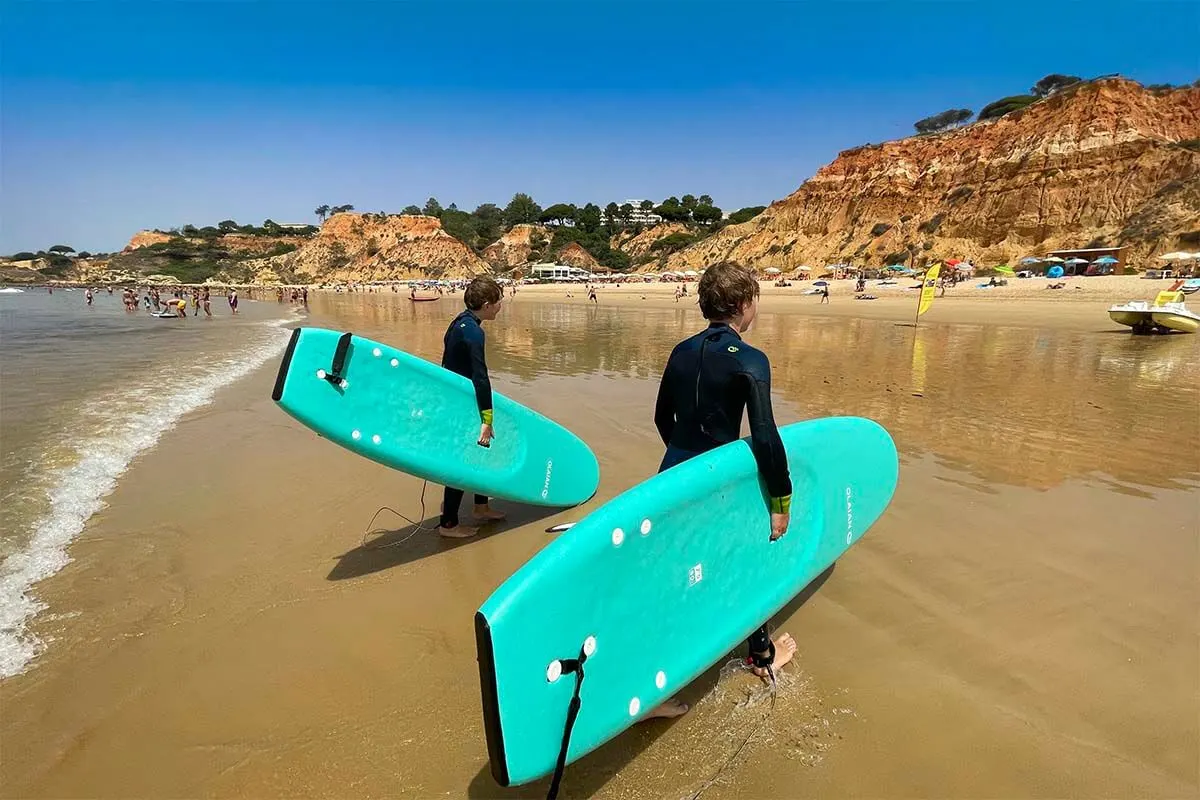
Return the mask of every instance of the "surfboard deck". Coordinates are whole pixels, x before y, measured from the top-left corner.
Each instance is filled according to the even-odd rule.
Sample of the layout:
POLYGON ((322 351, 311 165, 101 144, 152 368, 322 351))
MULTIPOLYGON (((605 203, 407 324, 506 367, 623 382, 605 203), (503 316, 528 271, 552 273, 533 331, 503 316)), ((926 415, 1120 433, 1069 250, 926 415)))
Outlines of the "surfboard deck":
POLYGON ((587 445, 564 427, 493 390, 493 426, 496 435, 489 448, 476 444, 481 423, 471 380, 391 346, 351 334, 344 349, 340 372, 332 368, 343 333, 322 328, 295 328, 281 362, 272 397, 284 411, 325 438, 353 452, 387 466, 437 483, 532 505, 560 507, 573 506, 590 499, 598 485, 599 467, 595 456, 587 445))
POLYGON ((787 535, 771 543, 769 505, 748 440, 730 443, 654 476, 597 508, 548 545, 502 584, 478 610, 475 621, 484 721, 492 775, 503 786, 527 783, 554 771, 576 675, 556 675, 555 662, 578 658, 585 646, 593 648, 585 663, 580 708, 568 749, 568 764, 604 744, 695 679, 781 609, 835 561, 881 516, 896 490, 899 458, 890 435, 874 421, 849 416, 800 422, 781 428, 793 484, 792 517, 787 535))

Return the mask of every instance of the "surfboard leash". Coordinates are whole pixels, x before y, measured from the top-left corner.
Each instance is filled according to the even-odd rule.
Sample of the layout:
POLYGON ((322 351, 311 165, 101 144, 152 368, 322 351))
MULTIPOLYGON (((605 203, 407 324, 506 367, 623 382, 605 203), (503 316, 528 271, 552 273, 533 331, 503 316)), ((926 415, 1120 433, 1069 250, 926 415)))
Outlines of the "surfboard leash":
POLYGON ((756 726, 747 736, 733 753, 709 780, 705 782, 696 792, 689 796, 687 800, 698 800, 710 788, 715 785, 723 773, 734 763, 757 734, 763 730, 774 711, 778 690, 778 685, 774 670, 769 664, 766 668, 771 682, 771 700, 767 712, 756 726))
POLYGON ((574 673, 576 678, 574 692, 568 708, 562 741, 555 768, 547 796, 547 800, 556 800, 565 767, 571 734, 581 705, 580 691, 584 676, 583 665, 587 658, 586 647, 582 647, 577 659, 563 659, 558 662, 561 666, 561 673, 566 674, 574 673))
MULTIPOLYGON (((381 549, 400 545, 406 542, 418 533, 435 531, 437 527, 426 527, 420 522, 412 520, 405 515, 387 506, 382 506, 375 512, 363 533, 361 545, 362 549, 381 549), (377 518, 385 510, 390 512, 404 520, 415 528, 408 535, 399 540, 380 545, 367 545, 367 538, 370 534, 377 518)), ((425 495, 428 485, 428 481, 423 481, 420 499, 421 507, 420 519, 425 520, 425 495)))

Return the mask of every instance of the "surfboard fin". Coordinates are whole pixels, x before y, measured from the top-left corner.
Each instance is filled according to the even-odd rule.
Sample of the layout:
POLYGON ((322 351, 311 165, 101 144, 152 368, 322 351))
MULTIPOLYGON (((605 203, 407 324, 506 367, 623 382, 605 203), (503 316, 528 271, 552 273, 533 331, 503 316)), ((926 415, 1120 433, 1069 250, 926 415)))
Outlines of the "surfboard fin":
POLYGON ((329 371, 325 373, 324 378, 328 381, 336 386, 341 384, 346 358, 351 343, 352 333, 346 331, 338 340, 329 371))

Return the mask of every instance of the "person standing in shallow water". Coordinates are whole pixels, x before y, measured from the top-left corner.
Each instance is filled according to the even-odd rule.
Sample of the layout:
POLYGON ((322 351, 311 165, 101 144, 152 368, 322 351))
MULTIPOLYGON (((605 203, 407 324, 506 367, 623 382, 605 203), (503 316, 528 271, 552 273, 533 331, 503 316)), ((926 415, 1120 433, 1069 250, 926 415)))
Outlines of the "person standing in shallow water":
MULTIPOLYGON (((495 319, 501 308, 502 297, 499 285, 490 277, 477 277, 468 284, 464 293, 465 310, 455 317, 448 327, 444 337, 443 367, 470 379, 474 385, 481 423, 477 445, 489 448, 493 437, 493 412, 491 388, 484 353, 485 340, 481 322, 495 319)), ((460 525, 459 510, 464 492, 459 488, 445 487, 439 531, 443 536, 454 538, 467 538, 478 533, 478 526, 460 525)), ((474 500, 474 518, 478 523, 503 520, 506 515, 490 508, 488 497, 476 494, 474 500)))
MULTIPOLYGON (((663 374, 653 419, 666 448, 659 473, 698 455, 739 439, 743 412, 749 415, 752 450, 770 496, 770 541, 776 541, 788 531, 792 490, 786 454, 773 417, 770 395, 770 364, 765 354, 741 340, 756 318, 759 290, 758 282, 748 270, 726 262, 707 268, 697 290, 700 309, 709 323, 708 328, 680 343, 673 349, 663 374)), ((789 662, 797 649, 793 638, 785 633, 772 640, 765 624, 748 638, 749 662, 756 675, 765 678, 789 662)), ((674 717, 685 713, 689 707, 673 698, 651 713, 650 717, 674 717)))

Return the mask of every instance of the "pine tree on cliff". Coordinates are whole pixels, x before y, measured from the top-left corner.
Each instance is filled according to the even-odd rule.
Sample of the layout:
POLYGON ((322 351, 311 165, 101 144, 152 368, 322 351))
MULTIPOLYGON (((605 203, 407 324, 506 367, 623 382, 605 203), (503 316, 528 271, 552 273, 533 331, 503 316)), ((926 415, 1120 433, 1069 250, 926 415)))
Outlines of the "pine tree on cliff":
POLYGON ((1037 97, 1046 97, 1055 92, 1074 84, 1081 82, 1081 78, 1076 76, 1057 74, 1050 74, 1039 80, 1030 90, 1031 94, 1037 97))
POLYGON ((314 212, 321 222, 323 223, 327 217, 330 211, 330 207, 328 204, 324 204, 317 207, 314 212))
POLYGON ((530 224, 538 221, 542 211, 541 207, 528 194, 516 193, 504 210, 504 216, 505 224, 509 227, 519 224, 530 224))

